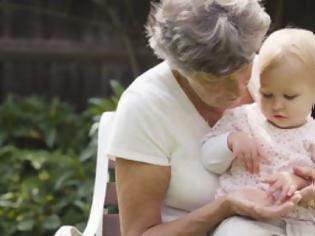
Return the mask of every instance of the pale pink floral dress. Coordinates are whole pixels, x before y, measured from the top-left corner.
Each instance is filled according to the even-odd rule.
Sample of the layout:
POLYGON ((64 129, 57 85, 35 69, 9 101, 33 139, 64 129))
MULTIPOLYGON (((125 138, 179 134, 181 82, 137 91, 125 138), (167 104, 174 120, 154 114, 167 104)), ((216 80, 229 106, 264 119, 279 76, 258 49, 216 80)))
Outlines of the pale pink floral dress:
MULTIPOLYGON (((301 127, 290 129, 280 129, 269 123, 260 111, 257 104, 249 104, 226 111, 224 115, 211 130, 207 136, 206 139, 232 131, 242 131, 254 138, 259 145, 263 154, 271 160, 271 165, 263 161, 260 165, 260 175, 255 175, 251 174, 244 169, 243 165, 236 160, 233 161, 231 167, 227 172, 220 176, 220 186, 217 192, 216 197, 224 195, 229 192, 245 188, 266 189, 268 185, 261 183, 261 179, 283 170, 287 171, 291 171, 293 166, 315 166, 312 160, 315 160, 315 145, 313 141, 315 141, 315 121, 310 118, 306 124, 301 127)), ((310 220, 315 221, 314 210, 299 207, 288 217, 303 220, 310 220)))

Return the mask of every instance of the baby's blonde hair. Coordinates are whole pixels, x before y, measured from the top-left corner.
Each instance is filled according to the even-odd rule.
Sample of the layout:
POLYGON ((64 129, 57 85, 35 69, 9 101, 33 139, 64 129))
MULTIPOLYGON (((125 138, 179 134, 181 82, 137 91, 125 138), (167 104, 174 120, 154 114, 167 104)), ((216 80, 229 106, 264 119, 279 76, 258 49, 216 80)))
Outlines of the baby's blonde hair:
POLYGON ((304 65, 309 69, 312 74, 314 74, 314 82, 315 80, 315 37, 314 33, 308 30, 295 28, 287 28, 278 30, 269 35, 263 44, 259 52, 259 60, 260 74, 262 74, 267 68, 272 67, 281 62, 289 61, 291 59, 300 61, 304 65))

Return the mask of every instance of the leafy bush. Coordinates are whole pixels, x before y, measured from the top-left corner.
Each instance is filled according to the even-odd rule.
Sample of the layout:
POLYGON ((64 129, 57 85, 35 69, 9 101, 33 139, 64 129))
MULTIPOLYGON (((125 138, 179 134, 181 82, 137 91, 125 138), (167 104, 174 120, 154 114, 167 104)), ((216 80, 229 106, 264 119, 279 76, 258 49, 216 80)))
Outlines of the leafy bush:
POLYGON ((57 99, 50 100, 39 97, 31 97, 20 99, 10 96, 0 106, 0 171, 1 175, 0 184, 0 231, 3 236, 31 236, 52 235, 61 224, 67 224, 76 225, 79 229, 83 229, 86 223, 90 208, 94 178, 98 120, 102 112, 115 109, 123 88, 120 84, 115 81, 111 83, 114 93, 113 97, 102 99, 91 99, 87 110, 77 115, 69 105, 57 99))
POLYGON ((49 101, 47 99, 36 97, 30 97, 23 99, 19 99, 10 95, 0 107, 0 127, 1 131, 0 138, 0 145, 13 144, 19 147, 23 147, 52 150, 58 149, 68 153, 76 153, 82 150, 83 146, 88 140, 88 136, 86 135, 89 129, 90 121, 81 116, 78 116, 68 104, 56 99, 49 101))
POLYGON ((19 149, 13 146, 5 146, 0 149, 0 158, 1 164, 0 169, 2 176, 0 183, 0 229, 1 235, 52 235, 55 230, 63 223, 72 224, 84 224, 86 217, 88 214, 93 184, 93 179, 94 163, 91 161, 83 164, 76 156, 65 155, 58 151, 54 151, 19 149))
POLYGON ((84 112, 85 116, 92 117, 93 117, 93 124, 89 132, 90 139, 90 143, 89 144, 81 154, 80 159, 83 161, 92 158, 96 156, 97 136, 97 134, 98 126, 101 114, 105 111, 113 111, 116 109, 118 102, 119 99, 125 89, 119 82, 115 80, 111 80, 110 83, 111 87, 113 91, 113 95, 108 98, 93 98, 89 99, 89 105, 86 111, 84 112))

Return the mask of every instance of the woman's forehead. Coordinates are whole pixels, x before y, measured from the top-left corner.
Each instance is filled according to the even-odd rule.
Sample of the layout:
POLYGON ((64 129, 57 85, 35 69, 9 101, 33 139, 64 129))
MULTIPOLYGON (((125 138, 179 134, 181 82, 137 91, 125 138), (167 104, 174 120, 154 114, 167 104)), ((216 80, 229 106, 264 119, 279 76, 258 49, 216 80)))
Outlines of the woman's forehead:
POLYGON ((250 64, 244 64, 238 69, 233 72, 226 75, 221 75, 221 76, 210 74, 211 73, 199 72, 195 73, 194 78, 198 80, 201 80, 206 81, 210 83, 223 83, 228 81, 229 80, 235 80, 237 74, 244 73, 248 73, 250 69, 251 71, 252 66, 251 62, 250 64))

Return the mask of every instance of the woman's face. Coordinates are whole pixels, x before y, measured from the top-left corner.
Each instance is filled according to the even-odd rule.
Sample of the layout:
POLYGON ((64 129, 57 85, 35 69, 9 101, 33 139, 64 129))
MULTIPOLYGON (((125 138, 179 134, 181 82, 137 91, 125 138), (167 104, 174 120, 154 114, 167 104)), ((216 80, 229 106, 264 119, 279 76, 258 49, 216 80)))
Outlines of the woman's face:
POLYGON ((189 81, 190 85, 193 89, 198 95, 203 102, 210 106, 223 108, 230 107, 238 103, 240 99, 242 94, 246 91, 248 82, 250 78, 252 65, 250 64, 246 64, 236 71, 226 76, 218 77, 211 75, 203 73, 199 73, 192 77, 189 81))

